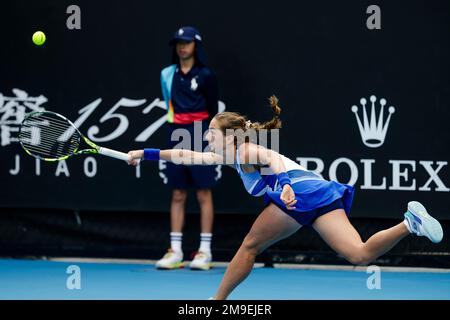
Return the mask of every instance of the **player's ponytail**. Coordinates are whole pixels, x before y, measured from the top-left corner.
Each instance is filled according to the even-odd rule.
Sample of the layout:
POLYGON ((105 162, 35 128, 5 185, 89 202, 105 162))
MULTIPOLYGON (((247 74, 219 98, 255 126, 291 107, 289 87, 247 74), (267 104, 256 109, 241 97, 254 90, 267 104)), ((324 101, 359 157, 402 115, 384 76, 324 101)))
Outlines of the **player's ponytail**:
POLYGON ((274 113, 274 117, 269 121, 261 123, 257 122, 252 122, 242 115, 238 113, 234 112, 223 112, 219 113, 214 117, 220 124, 222 130, 225 134, 227 129, 240 129, 246 131, 250 129, 258 130, 265 129, 269 130, 281 128, 281 120, 278 118, 281 112, 281 108, 278 104, 279 100, 274 94, 269 99, 270 105, 274 113))
POLYGON ((274 117, 269 121, 262 123, 256 122, 252 122, 249 120, 246 121, 246 125, 245 129, 253 129, 257 130, 266 129, 268 130, 281 128, 281 121, 279 118, 280 112, 281 114, 281 109, 278 104, 279 102, 278 98, 274 95, 272 95, 269 99, 269 101, 270 105, 274 112, 274 117))

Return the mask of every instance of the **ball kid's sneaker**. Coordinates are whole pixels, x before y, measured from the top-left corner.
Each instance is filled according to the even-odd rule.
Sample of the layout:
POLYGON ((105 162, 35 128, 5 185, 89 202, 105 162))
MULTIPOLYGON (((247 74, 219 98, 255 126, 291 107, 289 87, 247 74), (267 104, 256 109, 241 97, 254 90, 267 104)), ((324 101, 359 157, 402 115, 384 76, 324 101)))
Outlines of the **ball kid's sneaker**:
POLYGON ((196 253, 194 258, 190 264, 190 268, 194 270, 209 270, 212 266, 212 257, 211 253, 203 252, 200 251, 196 253))
POLYGON ((183 253, 181 252, 176 252, 171 249, 169 249, 167 253, 163 256, 163 258, 157 261, 156 264, 156 268, 159 269, 163 269, 168 270, 182 268, 184 267, 183 260, 183 253))
POLYGON ((429 215, 424 206, 420 203, 416 201, 412 201, 408 203, 408 211, 404 214, 405 218, 404 222, 410 232, 415 234, 419 236, 425 236, 430 239, 434 243, 438 243, 442 240, 443 236, 443 230, 441 225, 436 219, 429 215))

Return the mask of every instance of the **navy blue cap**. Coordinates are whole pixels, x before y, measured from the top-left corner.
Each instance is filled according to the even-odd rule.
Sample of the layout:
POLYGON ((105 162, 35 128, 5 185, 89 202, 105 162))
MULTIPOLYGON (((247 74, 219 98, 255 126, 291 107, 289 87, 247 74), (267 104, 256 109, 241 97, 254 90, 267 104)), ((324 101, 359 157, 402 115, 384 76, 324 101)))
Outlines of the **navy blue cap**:
POLYGON ((200 43, 202 42, 202 38, 198 30, 193 27, 188 26, 184 26, 176 31, 173 37, 168 44, 173 45, 180 40, 189 41, 197 41, 195 42, 200 43))
MULTIPOLYGON (((206 66, 207 65, 207 61, 202 42, 202 38, 199 32, 196 28, 189 26, 184 26, 177 30, 174 35, 172 39, 170 40, 169 44, 173 46, 180 40, 191 42, 189 41, 195 41, 196 44, 195 49, 196 63, 206 66)), ((172 63, 178 63, 178 57, 176 53, 175 47, 174 47, 172 57, 172 63)))

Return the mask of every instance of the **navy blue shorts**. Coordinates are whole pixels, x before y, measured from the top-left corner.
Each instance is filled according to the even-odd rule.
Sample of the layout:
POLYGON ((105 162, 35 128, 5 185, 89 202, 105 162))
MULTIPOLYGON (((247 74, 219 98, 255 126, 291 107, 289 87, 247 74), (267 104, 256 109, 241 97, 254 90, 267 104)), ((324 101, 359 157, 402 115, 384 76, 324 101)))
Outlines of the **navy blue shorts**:
POLYGON ((338 209, 342 209, 345 211, 343 203, 341 197, 333 202, 328 205, 309 211, 303 212, 298 212, 289 210, 285 207, 282 207, 277 204, 278 203, 272 202, 276 205, 287 214, 296 220, 300 225, 310 227, 314 222, 317 218, 334 210, 338 209))
MULTIPOLYGON (((164 172, 167 178, 167 183, 171 188, 178 189, 208 189, 214 187, 218 182, 221 176, 221 167, 216 165, 209 166, 197 165, 192 166, 178 165, 170 162, 166 162, 166 168, 164 172)), ((194 124, 183 125, 175 124, 168 124, 168 138, 167 149, 176 148, 181 148, 193 150, 195 145, 194 140, 194 124), (171 141, 172 134, 175 129, 186 129, 190 136, 190 145, 183 145, 180 147, 180 143, 184 140, 175 141, 171 141)), ((202 121, 202 136, 208 128, 208 121, 202 121)), ((195 150, 200 152, 205 150, 207 146, 207 141, 202 141, 202 150, 195 150)))

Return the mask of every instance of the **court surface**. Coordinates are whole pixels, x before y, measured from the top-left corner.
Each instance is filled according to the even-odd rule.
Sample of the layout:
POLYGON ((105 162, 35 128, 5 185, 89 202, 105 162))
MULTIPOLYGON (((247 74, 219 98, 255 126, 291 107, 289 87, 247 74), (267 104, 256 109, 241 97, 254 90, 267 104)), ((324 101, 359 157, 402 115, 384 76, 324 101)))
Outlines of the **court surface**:
MULTIPOLYGON (((218 266, 208 271, 193 271, 189 269, 166 271, 156 270, 152 264, 132 263, 118 263, 67 261, 27 260, 1 259, 0 264, 0 299, 59 299, 88 299, 179 300, 205 300, 213 295, 220 282, 225 271, 225 266, 218 266), (77 265, 80 271, 80 289, 67 289, 67 280, 74 274, 68 273, 68 266, 77 265)), ((327 300, 347 300, 398 299, 402 300, 417 299, 427 299, 450 300, 450 270, 438 270, 430 272, 420 272, 386 271, 381 267, 380 280, 381 288, 369 290, 367 286, 368 277, 373 276, 363 269, 353 270, 314 270, 256 267, 247 279, 231 294, 230 299, 254 300, 275 300, 279 299, 294 300, 308 300, 312 299, 327 300)))

